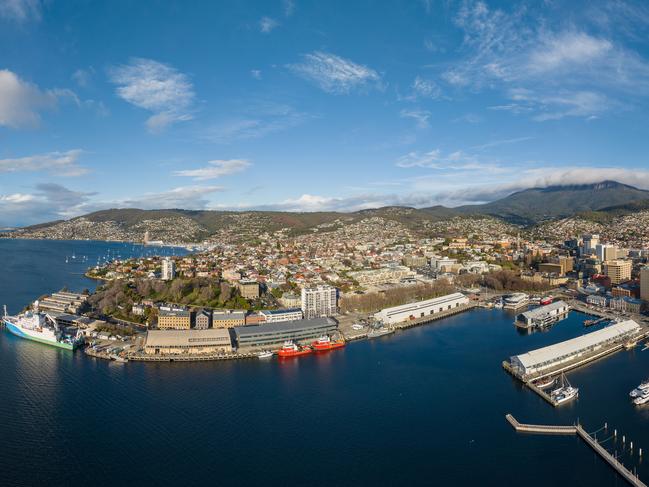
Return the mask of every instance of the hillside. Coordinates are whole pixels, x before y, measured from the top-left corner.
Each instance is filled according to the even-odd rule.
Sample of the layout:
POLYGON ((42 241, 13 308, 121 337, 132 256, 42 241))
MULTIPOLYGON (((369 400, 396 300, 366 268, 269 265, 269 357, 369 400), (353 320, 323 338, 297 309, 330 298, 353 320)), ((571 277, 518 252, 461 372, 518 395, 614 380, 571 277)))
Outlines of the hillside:
POLYGON ((649 192, 613 181, 605 181, 595 184, 533 188, 517 192, 499 200, 479 205, 468 205, 452 208, 437 206, 420 209, 405 207, 386 207, 347 213, 330 212, 223 211, 171 209, 152 210, 130 209, 112 209, 99 211, 64 221, 58 221, 26 227, 3 235, 9 237, 54 238, 59 239, 142 240, 144 233, 149 232, 150 239, 181 242, 227 239, 231 241, 233 235, 241 235, 241 241, 247 241, 261 234, 284 229, 294 235, 316 231, 323 232, 331 231, 369 219, 377 218, 398 223, 407 229, 425 235, 440 233, 446 223, 481 217, 494 218, 504 223, 530 227, 545 222, 578 216, 584 220, 603 222, 615 217, 649 209, 649 192))

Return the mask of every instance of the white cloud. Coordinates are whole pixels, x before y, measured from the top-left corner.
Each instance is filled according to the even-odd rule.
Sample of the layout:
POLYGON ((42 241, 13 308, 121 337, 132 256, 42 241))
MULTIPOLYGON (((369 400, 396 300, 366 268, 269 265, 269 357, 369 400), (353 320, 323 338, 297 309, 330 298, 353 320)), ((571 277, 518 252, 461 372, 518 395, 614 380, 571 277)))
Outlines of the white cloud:
POLYGON ((40 111, 55 108, 60 97, 73 96, 76 100, 76 95, 67 90, 50 90, 42 91, 34 84, 24 81, 11 71, 7 70, 0 70, 0 126, 5 126, 13 128, 36 126, 40 123, 40 111))
POLYGON ((94 68, 90 67, 91 68, 85 69, 80 68, 74 71, 71 77, 77 84, 78 86, 83 88, 87 87, 91 80, 91 79, 95 72, 94 68))
POLYGON ((346 94, 356 89, 367 88, 371 86, 382 88, 380 75, 374 70, 366 66, 354 63, 350 60, 328 53, 320 51, 316 51, 305 55, 302 63, 287 66, 294 72, 315 84, 326 92, 336 94, 346 94))
POLYGON ((175 171, 174 174, 178 176, 191 177, 197 180, 207 180, 214 179, 246 170, 251 165, 249 161, 244 159, 231 159, 229 160, 216 160, 208 161, 207 166, 202 168, 196 169, 175 171))
POLYGON ((484 89, 500 89, 509 94, 517 90, 527 92, 524 103, 503 103, 491 108, 506 110, 519 114, 528 114, 538 122, 570 116, 588 119, 614 109, 625 109, 625 104, 616 100, 649 95, 649 62, 636 53, 616 42, 612 32, 596 32, 583 16, 580 24, 549 22, 543 9, 531 9, 519 4, 508 4, 509 11, 493 8, 481 1, 464 1, 455 18, 455 23, 464 33, 461 59, 446 69, 440 76, 449 84, 458 89, 467 88, 475 92, 484 89))
POLYGON ((29 194, 25 193, 0 194, 0 226, 11 226, 26 225, 70 217, 83 213, 86 204, 94 193, 89 193, 74 191, 57 184, 47 183, 37 185, 34 192, 29 194))
POLYGON ((62 152, 54 152, 17 158, 4 159, 0 159, 0 173, 21 172, 46 171, 58 176, 78 176, 89 172, 86 168, 78 165, 78 160, 84 151, 78 149, 62 152))
POLYGON ((465 170, 474 170, 478 169, 483 171, 500 172, 502 169, 498 164, 480 161, 477 156, 466 153, 460 150, 445 154, 439 149, 435 149, 428 152, 422 153, 416 151, 410 152, 397 159, 396 166, 403 168, 413 168, 415 167, 439 170, 448 170, 452 171, 465 170))
POLYGON ((441 89, 434 81, 417 76, 413 82, 412 87, 412 93, 415 98, 423 98, 438 99, 441 95, 441 89))
POLYGON ((282 0, 283 7, 285 16, 288 17, 292 16, 295 11, 295 1, 293 0, 282 0))
POLYGON ((152 132, 159 132, 174 122, 192 120, 192 110, 195 96, 192 84, 188 76, 168 65, 153 60, 140 58, 132 58, 128 64, 114 67, 109 70, 110 80, 117 86, 116 95, 135 106, 154 113, 146 122, 148 129, 152 132))
POLYGON ((259 28, 262 33, 269 33, 280 25, 279 24, 276 20, 266 16, 259 20, 259 28))
POLYGON ((417 127, 423 129, 429 127, 429 120, 431 113, 426 110, 410 110, 404 109, 400 111, 400 116, 403 118, 410 118, 415 120, 417 127))
POLYGON ((256 139, 300 125, 312 117, 307 114, 297 111, 290 106, 270 103, 253 103, 247 109, 245 114, 239 117, 219 122, 210 126, 200 135, 202 139, 221 144, 226 144, 241 140, 256 139))
POLYGON ((567 68, 574 69, 575 65, 581 65, 591 63, 608 55, 613 49, 613 45, 609 40, 596 38, 582 32, 567 31, 550 37, 541 45, 530 53, 529 67, 538 72, 544 72, 567 68))
POLYGON ((137 198, 121 200, 104 204, 105 207, 114 207, 148 209, 205 209, 210 203, 206 196, 214 193, 223 191, 225 189, 220 186, 190 186, 188 187, 180 187, 174 188, 168 191, 156 193, 146 193, 137 198))
POLYGON ((15 21, 22 22, 29 20, 40 20, 42 15, 42 6, 40 0, 0 0, 0 17, 15 21))
POLYGON ((254 69, 250 71, 251 75, 254 79, 260 80, 262 77, 261 71, 256 69, 254 69))

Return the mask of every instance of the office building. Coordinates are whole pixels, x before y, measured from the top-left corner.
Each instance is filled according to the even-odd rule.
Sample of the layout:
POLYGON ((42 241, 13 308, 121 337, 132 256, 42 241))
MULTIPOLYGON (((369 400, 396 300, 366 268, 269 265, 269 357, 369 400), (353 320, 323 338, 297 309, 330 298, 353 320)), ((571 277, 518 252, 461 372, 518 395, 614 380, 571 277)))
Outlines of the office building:
POLYGON ((602 262, 616 260, 618 257, 618 252, 616 247, 612 245, 604 244, 598 244, 596 247, 596 255, 598 259, 602 262))
POLYGON ((649 266, 646 266, 641 269, 640 274, 640 296, 642 300, 649 302, 649 266))
POLYGON ((629 281, 631 279, 632 265, 632 261, 628 260, 615 260, 611 261, 604 262, 604 272, 610 279, 612 284, 618 284, 629 281))
POLYGON ((308 288, 303 288, 301 292, 301 308, 305 319, 309 319, 330 316, 337 314, 337 304, 338 292, 335 287, 327 285, 320 285, 320 286, 308 288))
POLYGON ((161 330, 189 330, 191 327, 191 313, 187 310, 169 308, 161 308, 159 311, 157 328, 161 330))
POLYGON ((595 253, 596 248, 599 243, 600 239, 599 240, 599 235, 595 234, 590 234, 588 235, 584 235, 583 240, 583 253, 586 255, 590 255, 595 253))
POLYGON ((289 308, 291 309, 269 310, 264 310, 259 313, 264 317, 264 323, 274 323, 292 321, 301 320, 303 317, 303 311, 299 308, 289 308))
POLYGON ((244 326, 246 321, 246 313, 241 311, 231 311, 229 312, 214 312, 212 315, 212 324, 213 328, 232 328, 238 326, 244 326))
POLYGON ((338 324, 334 319, 327 317, 305 320, 292 321, 277 323, 269 323, 257 326, 236 327, 234 330, 238 347, 279 348, 284 342, 289 340, 297 342, 303 342, 307 343, 324 335, 329 335, 337 330, 338 324))

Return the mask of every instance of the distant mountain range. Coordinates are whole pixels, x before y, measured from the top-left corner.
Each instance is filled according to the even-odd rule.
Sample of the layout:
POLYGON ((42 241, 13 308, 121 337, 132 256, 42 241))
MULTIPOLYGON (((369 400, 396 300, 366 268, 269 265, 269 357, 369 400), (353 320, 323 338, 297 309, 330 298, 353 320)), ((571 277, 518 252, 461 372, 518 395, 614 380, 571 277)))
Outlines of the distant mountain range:
POLYGON ((337 226, 355 223, 366 218, 378 217, 399 222, 410 228, 415 228, 425 222, 438 222, 449 218, 485 216, 500 219, 506 222, 524 226, 531 226, 547 221, 578 215, 600 221, 607 218, 649 209, 649 192, 614 181, 604 181, 594 184, 559 186, 526 189, 487 204, 469 205, 452 208, 441 206, 418 209, 406 207, 386 207, 349 213, 333 212, 215 211, 206 210, 200 211, 177 209, 151 210, 129 209, 114 209, 99 211, 64 221, 57 221, 26 227, 17 231, 14 235, 33 235, 43 238, 65 238, 65 232, 74 232, 74 238, 107 238, 102 236, 114 232, 115 238, 128 239, 141 234, 146 230, 152 230, 152 235, 168 234, 173 231, 198 239, 213 235, 222 230, 240 227, 252 231, 273 231, 287 227, 298 233, 306 232, 317 226, 337 226), (57 236, 47 237, 51 232, 57 236), (102 228, 98 234, 95 228, 102 228))
POLYGON ((600 211, 638 211, 649 206, 649 191, 639 189, 628 185, 613 181, 604 181, 599 183, 579 185, 553 186, 542 188, 532 188, 514 193, 502 199, 479 205, 467 205, 454 208, 436 207, 424 209, 445 218, 451 215, 488 215, 503 219, 509 222, 526 226, 537 224, 543 221, 569 217, 580 213, 600 211))

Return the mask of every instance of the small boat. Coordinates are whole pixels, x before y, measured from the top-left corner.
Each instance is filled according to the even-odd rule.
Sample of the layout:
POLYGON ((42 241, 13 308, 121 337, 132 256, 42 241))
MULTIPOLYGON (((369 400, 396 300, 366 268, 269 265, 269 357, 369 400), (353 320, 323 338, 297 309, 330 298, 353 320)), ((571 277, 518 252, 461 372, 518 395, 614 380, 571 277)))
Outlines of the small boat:
POLYGON ((636 347, 638 342, 636 341, 638 340, 631 340, 625 343, 625 349, 629 350, 634 348, 636 347))
POLYGON ((535 386, 541 389, 546 389, 550 387, 555 384, 556 380, 555 378, 551 377, 546 377, 548 378, 540 379, 534 383, 535 386))
POLYGON ((641 405, 646 404, 649 400, 649 390, 645 391, 639 396, 634 399, 633 402, 636 405, 641 405))
POLYGON ((501 300, 497 301, 493 304, 494 309, 503 309, 503 301, 501 300))
POLYGON ((387 335, 395 332, 393 330, 386 327, 380 327, 382 328, 372 329, 372 330, 368 332, 367 337, 370 338, 375 338, 387 335))
POLYGON ((314 341, 311 345, 314 351, 318 352, 319 351, 326 351, 344 347, 345 345, 345 341, 341 339, 341 340, 332 341, 329 336, 322 336, 316 341, 314 341))
POLYGON ((553 401, 558 405, 562 404, 578 397, 579 389, 572 386, 568 381, 564 373, 561 376, 561 386, 555 390, 551 391, 550 396, 553 401))
POLYGON ((313 352, 312 348, 304 347, 299 347, 291 341, 286 341, 283 346, 277 353, 279 358, 287 358, 300 356, 309 354, 313 352))
POLYGON ((259 359, 263 359, 272 358, 274 354, 274 352, 270 351, 262 351, 258 353, 257 356, 259 359))
POLYGON ((634 389, 629 393, 630 397, 634 398, 639 396, 643 394, 645 391, 649 392, 649 379, 643 381, 638 387, 634 389))

